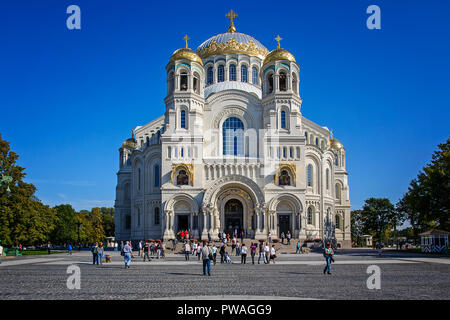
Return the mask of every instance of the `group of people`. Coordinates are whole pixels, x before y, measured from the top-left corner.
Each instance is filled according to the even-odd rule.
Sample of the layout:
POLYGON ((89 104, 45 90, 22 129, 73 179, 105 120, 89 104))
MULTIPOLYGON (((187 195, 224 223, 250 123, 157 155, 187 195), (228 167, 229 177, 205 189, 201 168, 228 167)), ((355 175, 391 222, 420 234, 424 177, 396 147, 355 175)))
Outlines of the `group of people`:
POLYGON ((164 242, 158 241, 152 241, 152 242, 147 240, 144 244, 141 240, 138 245, 139 249, 139 256, 144 258, 143 259, 144 263, 146 260, 151 261, 150 257, 154 257, 158 258, 156 259, 165 258, 166 252, 166 246, 164 242))
POLYGON ((104 250, 103 243, 101 242, 96 242, 96 243, 92 245, 91 250, 93 261, 93 265, 102 265, 103 263, 103 258, 104 250))
POLYGON ((281 234, 281 243, 284 244, 284 240, 287 239, 287 244, 290 245, 291 237, 292 237, 290 231, 287 231, 286 235, 283 231, 281 234))

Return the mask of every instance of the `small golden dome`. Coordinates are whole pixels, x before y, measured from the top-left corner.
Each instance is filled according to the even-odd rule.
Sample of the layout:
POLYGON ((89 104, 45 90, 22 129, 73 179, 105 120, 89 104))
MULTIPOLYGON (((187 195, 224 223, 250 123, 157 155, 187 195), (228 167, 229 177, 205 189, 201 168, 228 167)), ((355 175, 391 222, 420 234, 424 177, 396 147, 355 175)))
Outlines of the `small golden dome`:
POLYGON ((170 59, 170 63, 176 60, 186 59, 191 61, 196 62, 203 66, 203 64, 202 60, 194 51, 189 48, 180 48, 173 53, 170 59))
POLYGON ((330 140, 330 147, 333 149, 338 149, 336 150, 342 149, 346 150, 345 149, 343 145, 338 139, 332 138, 330 140))
POLYGON ((134 138, 134 134, 132 137, 123 142, 122 147, 122 148, 135 149, 137 145, 137 141, 134 138))
POLYGON ((291 62, 296 62, 295 57, 287 50, 282 48, 278 48, 273 50, 266 56, 266 57, 263 64, 267 64, 273 61, 280 60, 287 60, 291 62))

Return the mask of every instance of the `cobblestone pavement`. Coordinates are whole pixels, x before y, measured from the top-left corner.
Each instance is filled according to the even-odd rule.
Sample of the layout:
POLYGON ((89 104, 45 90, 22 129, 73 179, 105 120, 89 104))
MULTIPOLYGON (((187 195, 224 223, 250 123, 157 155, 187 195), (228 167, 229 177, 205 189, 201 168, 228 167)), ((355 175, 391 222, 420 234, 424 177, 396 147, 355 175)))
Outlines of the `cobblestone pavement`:
POLYGON ((419 255, 387 254, 380 258, 374 252, 353 250, 336 255, 336 262, 332 267, 332 275, 323 275, 324 262, 321 255, 313 253, 302 255, 280 255, 276 264, 265 265, 251 264, 251 258, 247 259, 248 264, 242 266, 238 257, 233 257, 234 263, 212 266, 212 277, 203 277, 201 263, 193 256, 189 262, 185 262, 184 256, 170 254, 167 258, 143 263, 141 258, 134 258, 130 269, 124 269, 121 255, 116 252, 112 253, 113 262, 99 266, 92 266, 90 252, 74 253, 71 257, 64 254, 47 256, 26 257, 4 260, 0 266, 0 299, 146 299, 209 296, 252 296, 316 299, 450 299, 450 259, 419 255), (67 267, 72 264, 79 265, 81 272, 81 290, 68 290, 66 283, 68 278, 67 267), (381 269, 381 290, 368 290, 366 283, 369 276, 366 272, 369 265, 378 265, 381 269))

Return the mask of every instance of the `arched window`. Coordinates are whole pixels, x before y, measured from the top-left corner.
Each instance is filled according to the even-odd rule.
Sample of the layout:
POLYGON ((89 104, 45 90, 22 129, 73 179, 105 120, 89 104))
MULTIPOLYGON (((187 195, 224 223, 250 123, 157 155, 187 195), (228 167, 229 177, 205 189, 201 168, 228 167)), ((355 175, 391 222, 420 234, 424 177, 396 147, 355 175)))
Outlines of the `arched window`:
POLYGON ((248 74, 247 66, 246 65, 242 65, 241 68, 241 81, 243 82, 247 82, 248 74))
POLYGON ((200 92, 200 75, 199 77, 198 73, 194 73, 193 81, 193 85, 194 93, 195 91, 198 95, 200 92))
POLYGON ((236 65, 232 64, 230 64, 229 69, 229 80, 232 81, 236 81, 236 65))
POLYGON ((172 93, 174 86, 174 72, 170 72, 168 76, 168 82, 167 86, 168 90, 168 94, 172 93))
POLYGON ((140 213, 140 209, 138 208, 137 208, 137 226, 140 226, 140 215, 141 217, 140 213))
POLYGON ((189 178, 185 170, 180 170, 177 176, 177 185, 188 185, 189 183, 189 178))
POLYGON ((148 136, 146 138, 146 145, 149 146, 150 144, 150 140, 148 136))
POLYGON ((290 185, 290 177, 287 171, 286 170, 282 170, 279 176, 279 185, 282 186, 286 185, 290 185))
POLYGON ((293 73, 292 76, 292 89, 296 95, 298 93, 297 90, 297 78, 295 73, 293 73))
POLYGON ((319 140, 317 137, 315 140, 315 145, 318 146, 319 144, 319 140))
POLYGON ((287 91, 287 77, 285 72, 283 71, 281 71, 279 75, 279 87, 280 91, 287 91))
POLYGON ((186 129, 186 112, 185 110, 181 110, 180 115, 180 127, 184 129, 186 129))
POLYGON ((311 225, 313 224, 313 211, 311 207, 308 207, 307 216, 307 223, 311 225))
POLYGON ((184 156, 184 148, 181 148, 181 158, 185 157, 184 156))
POLYGON ((270 74, 268 77, 268 93, 272 93, 273 91, 273 74, 270 74))
POLYGON ((155 165, 154 168, 154 187, 159 187, 160 185, 160 180, 159 165, 155 165))
POLYGON ((138 172, 138 190, 142 189, 141 188, 141 170, 139 167, 138 172))
POLYGON ((256 67, 252 67, 252 83, 256 85, 258 84, 258 69, 256 67))
POLYGON ((218 82, 223 82, 224 80, 224 67, 223 65, 219 65, 218 68, 218 82))
POLYGON ((229 117, 223 124, 223 155, 227 155, 242 156, 244 155, 244 127, 243 123, 239 118, 235 117, 229 117))
POLYGON ((182 71, 180 75, 180 90, 183 91, 187 91, 188 87, 188 76, 186 72, 187 71, 182 71))
POLYGON ((213 69, 212 67, 208 67, 207 72, 207 85, 211 85, 213 82, 213 69))
POLYGON ((155 207, 154 210, 154 223, 155 225, 159 225, 160 223, 160 212, 159 207, 155 207))
POLYGON ((341 189, 339 184, 337 183, 336 182, 335 189, 335 195, 336 199, 341 200, 341 189))
POLYGON ((336 215, 335 218, 335 225, 336 229, 341 229, 341 220, 339 215, 336 215))
POLYGON ((281 127, 282 129, 286 129, 286 113, 283 109, 283 111, 281 111, 281 127))
POLYGON ((340 157, 336 156, 335 159, 335 165, 338 166, 338 158, 340 157))
POLYGON ((306 144, 308 140, 308 134, 305 130, 305 134, 306 144))
POLYGON ((326 172, 326 189, 329 190, 329 170, 327 167, 326 172))
POLYGON ((312 185, 312 165, 309 164, 307 167, 307 186, 311 187, 312 185))

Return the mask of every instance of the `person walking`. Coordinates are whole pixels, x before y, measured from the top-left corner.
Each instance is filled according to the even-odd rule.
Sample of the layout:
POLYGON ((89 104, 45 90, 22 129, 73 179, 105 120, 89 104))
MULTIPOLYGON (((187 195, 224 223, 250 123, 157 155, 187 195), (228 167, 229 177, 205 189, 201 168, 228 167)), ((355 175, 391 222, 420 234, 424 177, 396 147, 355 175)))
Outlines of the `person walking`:
POLYGON ((97 242, 93 244, 91 248, 91 251, 93 259, 93 265, 98 264, 97 261, 97 252, 98 244, 97 242))
POLYGON ((265 243, 264 249, 265 257, 265 264, 269 264, 270 262, 270 248, 268 244, 269 243, 265 243))
POLYGON ((246 259, 248 251, 248 249, 245 244, 246 243, 242 243, 241 252, 240 251, 241 255, 241 264, 246 264, 246 259))
POLYGON ((192 254, 193 256, 196 252, 198 247, 198 245, 196 241, 195 239, 194 242, 193 241, 191 249, 192 250, 192 254))
POLYGON ((73 249, 71 244, 69 242, 68 246, 68 250, 67 254, 70 255, 72 255, 72 251, 73 249))
POLYGON ((288 230, 286 237, 287 239, 287 244, 290 245, 291 235, 290 231, 288 230))
POLYGON ((189 261, 191 250, 191 248, 188 241, 186 241, 184 246, 185 258, 186 261, 189 261))
POLYGON ((269 244, 272 243, 272 236, 270 232, 269 231, 268 238, 268 242, 269 244))
POLYGON ((241 244, 244 240, 244 238, 245 234, 243 230, 242 230, 240 234, 241 238, 241 244))
POLYGON ((47 246, 48 252, 49 255, 51 252, 51 244, 49 240, 48 242, 47 246))
POLYGON ((131 245, 129 241, 127 241, 125 246, 124 246, 122 250, 124 254, 124 258, 125 268, 130 268, 131 261, 132 255, 132 249, 131 245))
POLYGON ((103 244, 104 243, 100 242, 98 247, 97 250, 97 265, 102 265, 103 259, 103 255, 104 251, 103 244))
POLYGON ((241 246, 238 240, 236 243, 236 256, 239 256, 240 254, 241 246))
POLYGON ((331 244, 332 243, 328 242, 325 249, 324 250, 323 254, 325 259, 326 259, 326 265, 323 271, 324 275, 327 271, 328 274, 331 274, 331 264, 334 252, 331 246, 331 244))
POLYGON ((201 249, 201 255, 203 263, 203 275, 206 276, 206 271, 208 274, 208 276, 211 276, 211 265, 212 251, 209 245, 208 246, 204 240, 202 248, 201 246, 199 246, 201 249))
POLYGON ((219 251, 219 252, 221 256, 221 264, 225 263, 224 262, 225 248, 225 239, 224 241, 221 245, 219 251))
POLYGON ((212 248, 213 260, 213 264, 215 267, 216 263, 217 249, 216 245, 215 244, 212 248))
POLYGON ((258 264, 260 264, 260 261, 262 257, 264 263, 265 263, 265 259, 264 244, 263 242, 260 242, 259 247, 259 251, 258 264))
MULTIPOLYGON (((270 258, 273 262, 274 264, 275 262, 276 257, 277 259, 275 245, 272 245, 272 249, 271 247, 270 251, 271 249, 270 254, 270 258)), ((270 261, 269 262, 270 264, 270 261)))
POLYGON ((198 260, 199 262, 202 254, 202 247, 200 243, 199 242, 197 249, 197 253, 196 253, 198 260))
POLYGON ((284 244, 285 235, 283 231, 281 234, 281 243, 284 244))
POLYGON ((144 255, 143 260, 145 263, 146 259, 146 257, 149 262, 151 261, 150 256, 150 242, 148 241, 146 241, 144 247, 144 255))
POLYGON ((301 250, 300 240, 298 240, 296 246, 296 254, 301 253, 301 251, 300 248, 301 250))
POLYGON ((256 264, 255 263, 254 261, 257 247, 255 243, 252 242, 250 248, 251 257, 252 261, 252 264, 256 264))

